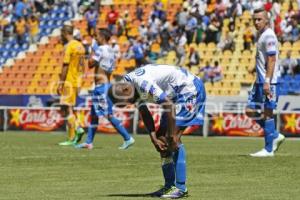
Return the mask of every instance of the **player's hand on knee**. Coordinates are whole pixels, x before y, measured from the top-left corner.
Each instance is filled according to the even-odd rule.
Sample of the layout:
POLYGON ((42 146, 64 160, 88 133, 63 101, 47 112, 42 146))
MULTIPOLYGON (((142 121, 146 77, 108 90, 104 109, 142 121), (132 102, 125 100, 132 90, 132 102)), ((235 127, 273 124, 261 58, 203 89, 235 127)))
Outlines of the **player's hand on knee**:
POLYGON ((160 152, 166 151, 168 149, 167 142, 166 138, 161 136, 162 137, 156 138, 158 139, 153 139, 152 142, 154 145, 157 151, 160 152))

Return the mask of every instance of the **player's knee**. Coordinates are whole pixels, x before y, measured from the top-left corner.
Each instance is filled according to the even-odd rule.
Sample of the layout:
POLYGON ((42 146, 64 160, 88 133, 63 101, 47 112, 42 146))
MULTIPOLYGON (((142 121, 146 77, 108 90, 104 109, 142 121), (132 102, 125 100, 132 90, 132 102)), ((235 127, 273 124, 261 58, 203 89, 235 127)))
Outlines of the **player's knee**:
POLYGON ((98 117, 94 115, 92 116, 91 117, 91 123, 94 124, 98 124, 98 117))
POLYGON ((171 152, 167 150, 165 151, 160 151, 160 156, 162 160, 162 161, 166 161, 170 159, 172 159, 172 152, 171 152))
POLYGON ((245 112, 247 116, 252 118, 256 117, 257 113, 254 109, 246 108, 245 112))
POLYGON ((267 120, 273 118, 273 110, 271 109, 265 109, 264 112, 264 119, 267 120))
POLYGON ((69 113, 68 110, 68 106, 66 105, 61 105, 61 108, 62 116, 66 118, 67 117, 69 113))

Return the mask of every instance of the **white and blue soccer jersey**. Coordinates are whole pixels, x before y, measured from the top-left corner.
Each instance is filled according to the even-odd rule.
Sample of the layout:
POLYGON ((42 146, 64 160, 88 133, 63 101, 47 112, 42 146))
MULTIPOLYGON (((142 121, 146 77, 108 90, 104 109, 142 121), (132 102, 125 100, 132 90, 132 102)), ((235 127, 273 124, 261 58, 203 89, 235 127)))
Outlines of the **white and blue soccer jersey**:
POLYGON ((205 106, 204 105, 206 97, 205 89, 201 80, 188 72, 187 70, 173 66, 165 65, 156 65, 150 64, 143 67, 139 68, 124 76, 124 80, 133 84, 140 94, 141 100, 157 103, 159 104, 164 102, 167 98, 172 100, 176 106, 176 124, 179 126, 183 126, 198 125, 203 123, 203 119, 205 106))
POLYGON ((279 64, 279 58, 278 60, 279 54, 279 44, 277 38, 277 37, 274 32, 271 28, 268 28, 262 33, 258 39, 257 43, 256 62, 256 70, 257 74, 256 83, 264 83, 265 81, 266 72, 267 68, 267 57, 270 56, 274 55, 276 56, 276 60, 275 64, 274 71, 271 81, 272 84, 276 84, 277 80, 280 75, 279 64))
POLYGON ((257 43, 256 64, 256 71, 257 73, 256 84, 254 84, 248 98, 248 103, 247 107, 253 109, 259 109, 263 110, 265 108, 272 109, 276 109, 277 105, 279 92, 279 88, 277 85, 277 80, 280 75, 279 65, 278 60, 279 51, 278 46, 278 41, 273 29, 267 28, 261 35, 258 39, 257 43), (276 55, 276 60, 270 86, 270 95, 268 98, 264 93, 263 86, 265 79, 267 68, 267 57, 276 55))
POLYGON ((99 63, 99 67, 103 69, 105 71, 110 73, 115 69, 116 61, 116 55, 113 49, 110 45, 97 45, 96 41, 95 43, 94 41, 92 44, 92 51, 94 52, 94 56, 92 58, 99 63))

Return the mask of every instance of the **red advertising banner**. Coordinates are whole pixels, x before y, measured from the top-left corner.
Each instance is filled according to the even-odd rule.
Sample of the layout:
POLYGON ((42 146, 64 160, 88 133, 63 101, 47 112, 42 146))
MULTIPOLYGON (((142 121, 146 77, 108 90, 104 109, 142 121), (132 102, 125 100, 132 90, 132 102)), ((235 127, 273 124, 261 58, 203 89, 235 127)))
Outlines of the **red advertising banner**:
MULTIPOLYGON (((56 109, 8 109, 8 130, 25 130, 48 131, 62 131, 66 130, 65 120, 62 115, 61 111, 56 109)), ((115 117, 119 119, 127 130, 132 134, 133 128, 133 118, 134 110, 123 110, 119 109, 114 112, 115 117)), ((90 125, 90 111, 87 109, 82 109, 75 112, 78 122, 81 127, 86 128, 90 125)), ((104 117, 99 117, 99 124, 97 130, 102 133, 116 133, 116 131, 109 121, 104 117)), ((2 115, 0 110, 0 127, 1 125, 1 118, 2 115)))
POLYGON ((228 113, 224 113, 222 114, 218 114, 211 116, 209 130, 209 135, 226 136, 263 136, 263 129, 255 121, 248 117, 244 114, 228 113))
POLYGON ((282 114, 280 115, 281 121, 280 132, 287 136, 300 136, 300 114, 295 114, 295 113, 293 114, 282 114))
MULTIPOLYGON (((133 118, 134 110, 126 110, 118 109, 114 111, 114 116, 121 121, 123 126, 131 133, 133 132, 133 118)), ((99 123, 97 129, 98 132, 112 134, 117 133, 117 132, 110 122, 109 122, 107 118, 103 117, 99 117, 99 123)), ((84 110, 77 110, 76 113, 77 119, 81 127, 86 128, 90 125, 90 115, 89 117, 90 111, 86 109, 84 110)))
MULTIPOLYGON (((152 116, 155 124, 155 129, 158 130, 160 124, 161 112, 159 108, 159 105, 153 104, 147 104, 148 108, 151 113, 152 116)), ((203 135, 202 128, 202 126, 198 125, 200 126, 193 126, 187 127, 183 134, 186 135, 203 135)), ((148 133, 141 117, 139 115, 138 126, 137 132, 140 134, 146 134, 148 133)))
POLYGON ((34 109, 11 109, 9 110, 8 111, 8 129, 11 130, 30 130, 45 131, 49 131, 64 130, 64 121, 60 112, 60 111, 56 110, 34 109))

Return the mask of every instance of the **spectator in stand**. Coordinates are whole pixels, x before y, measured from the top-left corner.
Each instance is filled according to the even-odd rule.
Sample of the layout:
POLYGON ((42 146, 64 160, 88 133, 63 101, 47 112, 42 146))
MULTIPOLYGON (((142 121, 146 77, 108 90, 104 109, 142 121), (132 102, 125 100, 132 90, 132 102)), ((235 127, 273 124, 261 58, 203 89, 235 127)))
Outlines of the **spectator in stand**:
POLYGON ((121 56, 120 48, 116 40, 117 39, 112 39, 111 44, 113 51, 117 60, 119 60, 121 56))
POLYGON ((132 26, 132 19, 130 15, 129 16, 129 11, 127 10, 125 10, 123 16, 125 27, 125 33, 127 36, 128 38, 128 33, 132 26))
POLYGON ((229 50, 234 51, 235 44, 234 43, 234 39, 232 35, 227 31, 225 34, 226 35, 222 38, 221 39, 217 46, 221 51, 229 50))
POLYGON ((212 15, 211 16, 211 22, 206 31, 206 43, 212 42, 214 43, 218 43, 219 39, 219 36, 221 28, 221 24, 220 22, 214 14, 212 15))
POLYGON ((198 24, 197 26, 195 40, 196 44, 198 44, 204 41, 205 35, 205 30, 204 26, 202 22, 202 18, 201 18, 199 19, 198 20, 198 24))
POLYGON ((212 69, 213 74, 212 72, 212 74, 211 81, 214 82, 220 81, 222 78, 222 70, 221 66, 220 66, 218 61, 215 61, 214 63, 214 67, 212 69))
POLYGON ((205 82, 214 82, 212 81, 213 75, 213 69, 208 61, 207 60, 205 67, 201 68, 200 71, 201 72, 203 72, 203 75, 202 80, 205 82))
POLYGON ((142 22, 138 29, 139 31, 139 33, 140 37, 144 40, 145 39, 147 39, 148 35, 148 29, 146 25, 145 27, 145 22, 142 22))
POLYGON ((26 27, 26 23, 24 17, 19 17, 15 23, 15 32, 17 36, 17 41, 19 45, 21 45, 25 43, 25 37, 26 27))
POLYGON ((223 0, 217 0, 217 3, 215 12, 217 16, 224 17, 226 14, 227 6, 224 2, 223 0))
POLYGON ((265 4, 264 5, 265 12, 266 10, 268 13, 271 12, 273 5, 272 1, 274 0, 267 0, 265 4))
POLYGON ((193 15, 192 13, 189 13, 187 20, 187 24, 186 24, 185 28, 187 39, 187 44, 191 44, 193 42, 196 29, 197 29, 197 20, 193 15))
POLYGON ((231 18, 235 21, 235 19, 238 15, 238 2, 235 0, 230 0, 230 4, 229 4, 227 12, 227 16, 231 18))
POLYGON ((164 53, 169 51, 171 49, 169 41, 171 38, 170 31, 169 33, 170 27, 170 23, 166 20, 168 19, 164 19, 163 18, 162 23, 160 27, 160 38, 161 42, 160 43, 162 52, 164 53))
POLYGON ((44 13, 48 11, 48 7, 43 0, 35 0, 34 2, 34 6, 37 12, 40 13, 44 13))
POLYGON ((115 9, 114 5, 111 5, 110 9, 111 7, 111 9, 108 13, 106 19, 106 20, 108 24, 108 29, 109 29, 111 33, 116 34, 117 30, 116 32, 116 25, 119 15, 119 14, 115 9))
POLYGON ((284 41, 291 41, 292 39, 292 33, 293 27, 291 18, 287 17, 289 18, 287 18, 282 22, 281 27, 283 34, 282 36, 284 41))
POLYGON ((0 43, 2 43, 4 39, 4 31, 5 27, 8 23, 9 22, 5 19, 3 14, 0 14, 0 43))
POLYGON ((197 50, 196 52, 194 47, 190 47, 190 48, 189 57, 188 55, 189 60, 188 67, 191 68, 193 66, 198 66, 200 62, 200 56, 197 50))
POLYGON ((136 66, 137 68, 145 65, 148 64, 148 63, 145 58, 144 48, 142 43, 141 39, 137 39, 139 40, 135 40, 131 41, 131 45, 129 49, 130 56, 128 57, 134 57, 136 64, 136 66))
POLYGON ((291 51, 289 51, 291 50, 287 51, 286 58, 280 61, 280 67, 281 75, 283 76, 288 75, 292 75, 294 74, 294 70, 296 67, 298 63, 297 64, 297 59, 295 59, 291 58, 291 51))
POLYGON ((254 33, 251 27, 250 27, 248 22, 245 24, 246 28, 243 35, 244 43, 244 50, 251 50, 251 44, 253 43, 254 39, 254 33))
POLYGON ((294 16, 294 18, 292 18, 292 26, 291 37, 291 41, 294 42, 298 40, 299 40, 299 33, 300 35, 299 30, 298 24, 299 25, 297 20, 294 16))
POLYGON ((156 40, 157 37, 159 33, 159 27, 161 22, 160 22, 159 18, 155 15, 154 14, 152 15, 151 16, 148 22, 149 30, 150 41, 151 40, 156 40))
POLYGON ((282 32, 280 24, 281 24, 282 20, 280 15, 276 15, 275 19, 274 20, 274 28, 275 34, 276 34, 278 38, 282 38, 282 32))
POLYGON ((18 0, 15 6, 15 8, 14 17, 18 19, 19 18, 23 17, 27 15, 27 3, 26 5, 25 0, 18 0))
POLYGON ((136 18, 140 21, 144 20, 143 19, 144 11, 143 12, 143 7, 141 3, 141 2, 138 1, 136 7, 136 18))
POLYGON ((188 14, 188 10, 187 8, 183 8, 183 10, 178 13, 177 18, 178 19, 176 19, 179 26, 179 28, 180 28, 184 29, 187 23, 189 12, 188 14))
POLYGON ((206 11, 210 14, 213 14, 211 13, 215 12, 217 5, 217 1, 215 0, 208 0, 207 3, 207 7, 206 11))
POLYGON ((187 40, 185 32, 182 30, 178 31, 180 32, 176 39, 175 38, 176 50, 176 54, 177 60, 176 65, 179 66, 183 66, 185 59, 185 46, 187 42, 187 40))
POLYGON ((273 4, 271 12, 272 12, 275 17, 279 15, 280 15, 281 7, 280 2, 279 4, 279 0, 273 0, 273 4))
POLYGON ((98 13, 96 9, 94 7, 90 6, 86 12, 85 15, 84 15, 87 22, 88 27, 87 30, 89 35, 92 36, 95 34, 96 28, 98 17, 98 13))
POLYGON ((263 7, 264 5, 262 0, 253 0, 252 2, 251 11, 252 14, 253 10, 258 9, 263 7))
POLYGON ((37 43, 38 39, 39 27, 39 21, 36 16, 32 15, 28 20, 28 25, 30 40, 30 44, 33 44, 37 43))

